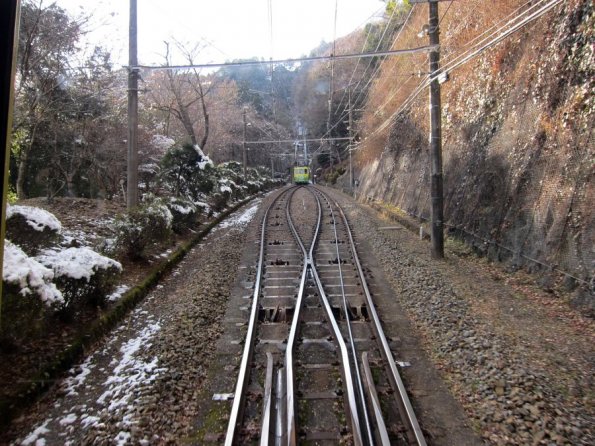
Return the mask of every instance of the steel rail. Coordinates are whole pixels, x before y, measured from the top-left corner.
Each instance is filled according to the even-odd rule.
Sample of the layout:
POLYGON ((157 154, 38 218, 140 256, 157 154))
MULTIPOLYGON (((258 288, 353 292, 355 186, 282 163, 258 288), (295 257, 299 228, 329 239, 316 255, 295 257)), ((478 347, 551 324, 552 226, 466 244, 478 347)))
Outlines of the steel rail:
POLYGON ((275 446, 281 446, 284 444, 283 440, 287 430, 284 427, 286 420, 285 412, 286 404, 285 381, 285 368, 280 368, 277 373, 276 405, 276 417, 275 440, 275 446))
MULTIPOLYGON (((304 256, 302 275, 290 331, 288 338, 285 358, 286 380, 286 394, 287 402, 286 406, 287 422, 287 444, 293 446, 297 444, 297 434, 295 410, 294 385, 293 351, 298 329, 308 268, 311 263, 311 257, 312 247, 309 255, 294 225, 289 212, 289 200, 286 211, 286 213, 289 225, 293 235, 301 249, 304 256)), ((319 232, 321 223, 321 213, 320 203, 318 203, 318 217, 316 227, 311 246, 313 246, 319 232)))
MULTIPOLYGON (((356 392, 354 388, 352 371, 346 345, 339 327, 333 313, 316 268, 313 255, 314 246, 317 238, 314 238, 310 251, 311 271, 318 289, 328 320, 332 328, 335 339, 339 346, 347 391, 348 402, 352 427, 353 440, 355 445, 358 446, 363 444, 357 404, 356 392)), ((320 200, 316 194, 313 194, 318 204, 319 209, 321 209, 320 200)))
POLYGON ((266 228, 266 222, 271 208, 281 197, 288 193, 292 189, 289 189, 279 194, 271 203, 266 211, 262 221, 261 239, 258 264, 256 274, 251 310, 248 329, 246 335, 243 353, 231 411, 224 446, 232 446, 236 435, 236 431, 244 398, 244 389, 249 376, 248 370, 248 366, 253 353, 253 343, 258 312, 258 304, 264 259, 264 252, 266 228))
POLYGON ((370 445, 374 444, 373 436, 366 404, 366 400, 362 382, 363 382, 359 367, 356 349, 350 320, 349 319, 349 310, 345 293, 345 288, 341 263, 341 258, 339 248, 339 241, 337 231, 337 224, 330 200, 321 190, 314 189, 318 191, 329 205, 333 226, 336 253, 343 307, 345 315, 349 342, 351 350, 357 385, 360 396, 361 405, 364 418, 364 424, 370 445))
POLYGON ((409 424, 410 429, 418 446, 426 446, 427 444, 410 401, 405 387, 396 365, 396 363, 383 330, 364 275, 355 244, 347 219, 341 207, 335 202, 339 210, 344 221, 357 268, 368 306, 368 311, 372 321, 375 333, 380 342, 381 347, 381 352, 389 366, 391 373, 389 376, 391 384, 395 390, 395 394, 399 396, 397 403, 404 408, 406 420, 409 424))
POLYGON ((265 382, 265 389, 263 401, 263 406, 261 430, 260 446, 269 446, 269 440, 271 428, 272 391, 273 383, 273 357, 271 352, 267 351, 266 354, 267 360, 267 364, 265 382))
POLYGON ((390 446, 390 441, 381 409, 381 405, 377 393, 368 358, 368 352, 362 352, 362 361, 364 373, 365 376, 369 394, 372 402, 380 439, 380 444, 383 446, 390 446))

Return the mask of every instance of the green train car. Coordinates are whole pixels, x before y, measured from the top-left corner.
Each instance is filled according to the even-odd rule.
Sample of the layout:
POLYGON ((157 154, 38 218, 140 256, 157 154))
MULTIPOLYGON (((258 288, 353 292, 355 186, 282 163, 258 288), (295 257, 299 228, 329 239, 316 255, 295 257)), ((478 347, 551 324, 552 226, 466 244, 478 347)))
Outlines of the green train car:
POLYGON ((294 184, 309 184, 310 180, 310 168, 306 166, 297 166, 293 168, 293 180, 294 184))

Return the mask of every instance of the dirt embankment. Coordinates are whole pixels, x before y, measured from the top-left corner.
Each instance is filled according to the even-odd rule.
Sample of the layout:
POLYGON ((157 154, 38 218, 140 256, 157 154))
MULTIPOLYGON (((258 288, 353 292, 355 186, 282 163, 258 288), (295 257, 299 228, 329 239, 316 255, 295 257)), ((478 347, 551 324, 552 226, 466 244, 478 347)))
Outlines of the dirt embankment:
MULTIPOLYGON (((510 260, 514 266, 525 265, 536 268, 558 268, 581 280, 568 279, 567 286, 586 285, 593 280, 595 230, 593 177, 595 104, 595 20, 590 0, 572 0, 560 4, 541 18, 451 73, 451 80, 442 86, 442 99, 445 217, 449 227, 485 253, 500 260, 510 260)), ((392 204, 413 215, 429 218, 430 205, 427 94, 421 93, 410 108, 393 121, 386 134, 368 139, 358 157, 359 194, 392 204)), ((441 23, 443 63, 447 63, 464 50, 467 43, 500 21, 522 13, 524 1, 506 0, 490 6, 478 0, 451 4, 441 23)), ((410 61, 402 60, 397 65, 387 60, 382 77, 392 78, 392 88, 380 80, 370 96, 367 113, 362 120, 369 134, 398 107, 399 96, 407 97, 413 89, 413 81, 394 81, 399 72, 414 71, 410 61)), ((402 47, 420 40, 414 35, 427 18, 427 8, 416 7, 411 19, 412 26, 406 28, 395 46, 402 47)), ((421 58, 417 67, 426 67, 421 58)))

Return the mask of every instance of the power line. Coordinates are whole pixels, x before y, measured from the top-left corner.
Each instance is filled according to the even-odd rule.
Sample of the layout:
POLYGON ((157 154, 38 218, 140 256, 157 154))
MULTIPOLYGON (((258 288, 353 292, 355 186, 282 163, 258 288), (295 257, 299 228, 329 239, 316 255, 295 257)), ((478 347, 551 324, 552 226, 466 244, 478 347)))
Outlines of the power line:
MULTIPOLYGON (((527 14, 535 5, 508 21, 506 25, 501 27, 486 38, 482 39, 479 43, 485 42, 490 37, 494 38, 476 49, 471 48, 462 54, 456 57, 449 63, 444 65, 434 77, 427 76, 421 83, 393 114, 368 136, 364 140, 372 137, 387 128, 394 118, 411 105, 414 99, 437 77, 442 73, 453 71, 455 69, 484 52, 486 50, 499 43, 509 36, 543 15, 556 6, 562 0, 550 0, 547 4, 531 14, 527 14), (521 19, 506 30, 501 31, 512 22, 521 19), (492 37, 500 32, 502 33, 494 37, 492 37)), ((549 0, 540 0, 537 5, 542 4, 549 0)))
POLYGON ((349 54, 322 56, 314 56, 290 59, 286 59, 266 61, 245 61, 218 63, 195 64, 189 65, 167 65, 163 66, 149 65, 142 65, 126 66, 127 69, 132 70, 172 71, 194 69, 192 68, 203 69, 229 67, 236 67, 272 64, 287 64, 318 61, 343 60, 358 58, 363 58, 398 55, 421 53, 425 53, 436 49, 432 46, 428 45, 409 49, 391 50, 379 52, 372 52, 349 54))
MULTIPOLYGON (((378 64, 375 71, 369 78, 364 87, 364 89, 360 89, 360 91, 352 103, 352 106, 355 106, 363 93, 364 95, 364 90, 368 87, 372 80, 379 72, 381 64, 378 64)), ((413 5, 408 14, 400 29, 397 35, 393 41, 393 46, 395 42, 397 42, 412 15, 415 5, 413 5)), ((337 121, 330 129, 331 130, 340 124, 348 115, 348 111, 345 111, 340 117, 337 121)), ((357 88, 360 84, 366 72, 370 65, 369 63, 368 66, 364 72, 364 73, 357 83, 355 89, 353 90, 357 90, 357 88)), ((341 103, 346 95, 344 94, 341 103)), ((326 136, 328 132, 322 136, 326 136)), ((387 26, 389 25, 387 22, 387 26)))
MULTIPOLYGON (((457 56, 451 57, 450 62, 447 57, 442 60, 447 62, 443 64, 441 71, 444 72, 454 69, 449 67, 449 64, 461 58, 474 47, 485 41, 504 28, 516 19, 520 18, 536 7, 544 3, 549 0, 540 0, 525 11, 519 13, 524 7, 531 4, 533 0, 530 0, 515 10, 505 17, 494 24, 488 29, 465 44, 463 48, 468 48, 457 56), (507 24, 494 31, 496 27, 505 22, 507 24), (480 39, 476 44, 472 44, 480 39)), ((402 103, 401 107, 407 108, 410 104, 432 80, 427 75, 406 100, 402 103)), ((403 87, 407 83, 403 83, 400 88, 391 95, 374 113, 376 115, 380 114, 382 111, 403 87)), ((383 131, 386 127, 386 120, 381 126, 383 131)), ((468 15, 471 15, 475 9, 472 9, 468 15)), ((461 21, 464 25, 465 20, 461 21)))
POLYGON ((451 0, 451 1, 446 10, 443 14, 439 21, 439 25, 441 24, 444 18, 450 9, 452 5, 454 2, 454 0, 451 0))
POLYGON ((334 137, 332 138, 322 138, 300 139, 274 140, 247 141, 246 140, 246 144, 269 144, 278 143, 313 142, 322 142, 320 143, 331 141, 344 141, 351 140, 351 137, 334 137))
MULTIPOLYGON (((395 13, 398 7, 395 6, 388 20, 381 36, 374 51, 378 51, 384 39, 386 33, 391 23, 395 13)), ((372 63, 372 59, 370 59, 357 85, 360 83, 362 78, 364 77, 372 63)), ((361 59, 360 57, 355 67, 348 83, 352 83, 351 82, 361 59)), ((340 108, 346 96, 347 91, 345 90, 340 102, 337 108, 340 108)), ((364 47, 362 50, 362 52, 365 47, 366 42, 367 44, 367 38, 364 43, 364 47)), ((370 26, 369 32, 372 28, 370 26)))
MULTIPOLYGON (((330 68, 330 81, 329 85, 328 106, 328 112, 326 128, 328 134, 330 131, 330 123, 332 115, 332 102, 334 90, 334 60, 331 59, 330 68)), ((336 51, 336 32, 337 18, 338 4, 338 0, 335 0, 334 28, 333 40, 332 49, 332 55, 334 55, 336 51)), ((332 145, 331 148, 332 151, 332 145)))

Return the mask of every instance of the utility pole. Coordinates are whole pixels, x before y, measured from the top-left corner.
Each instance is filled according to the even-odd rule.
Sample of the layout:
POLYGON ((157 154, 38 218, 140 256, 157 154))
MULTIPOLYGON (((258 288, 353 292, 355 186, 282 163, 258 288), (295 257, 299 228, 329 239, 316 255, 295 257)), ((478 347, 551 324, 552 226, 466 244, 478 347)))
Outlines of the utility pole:
POLYGON ((304 148, 304 164, 302 165, 306 166, 308 163, 307 147, 306 134, 306 129, 307 128, 303 127, 302 133, 304 148))
POLYGON ((351 87, 348 90, 348 113, 349 137, 350 138, 348 147, 349 153, 349 177, 350 181, 349 185, 350 187, 350 191, 353 191, 353 177, 352 154, 352 115, 351 92, 351 87))
POLYGON ((127 169, 127 208, 130 209, 134 207, 138 204, 138 154, 137 143, 138 121, 138 69, 134 67, 138 66, 137 47, 137 0, 130 0, 129 42, 129 62, 128 85, 128 124, 127 169))
POLYGON ((429 33, 430 45, 436 48, 429 53, 429 67, 430 75, 433 79, 430 85, 430 121, 431 126, 430 145, 431 178, 431 254, 434 259, 444 259, 443 207, 443 182, 441 128, 441 89, 438 77, 440 66, 438 0, 429 0, 429 33))
POLYGON ((247 123, 246 116, 247 110, 245 106, 243 109, 243 176, 245 181, 247 178, 247 162, 246 141, 246 133, 247 123))
POLYGON ((271 156, 271 179, 274 179, 274 159, 272 153, 271 156))

